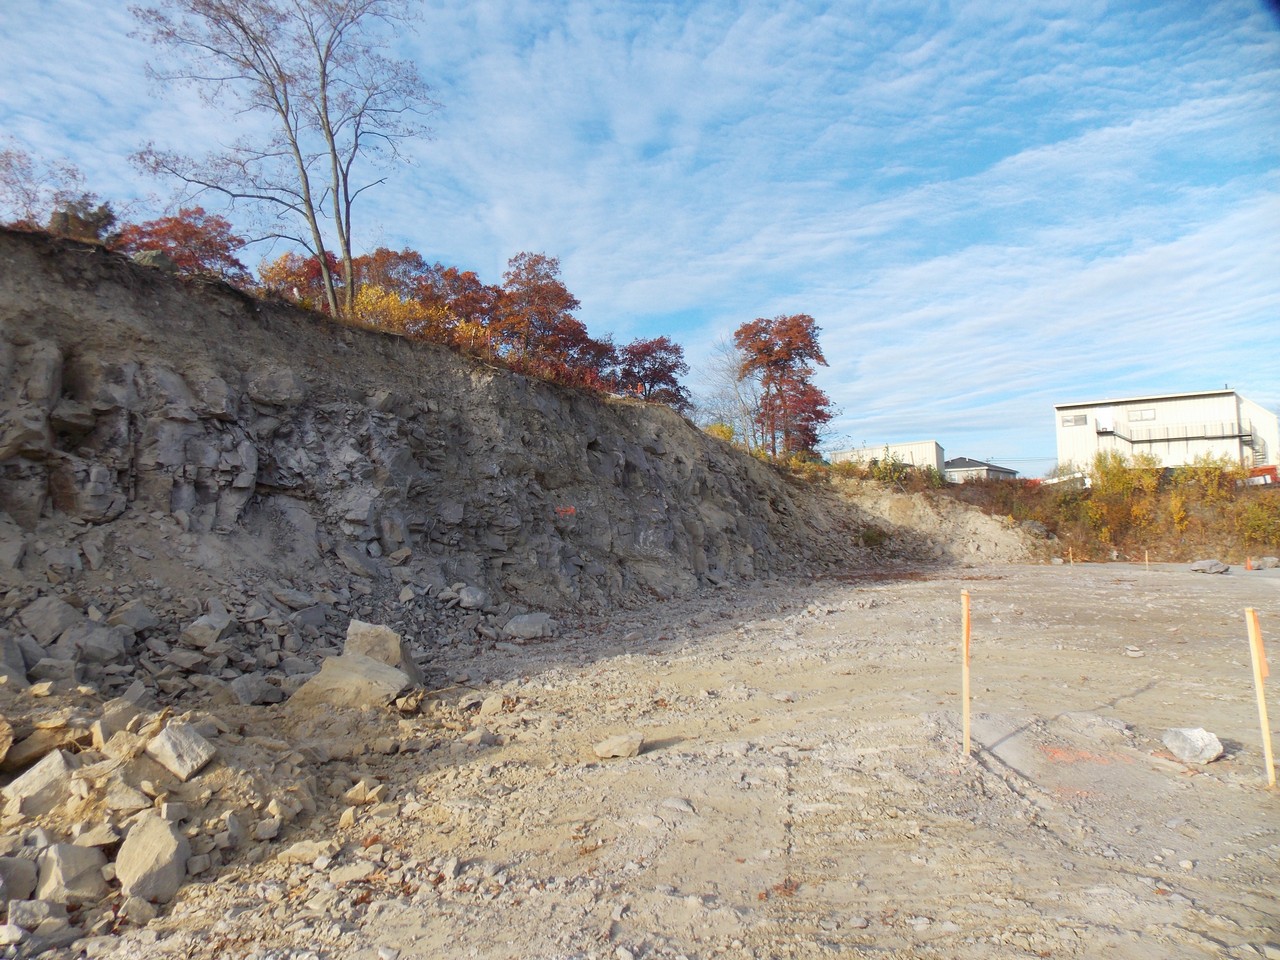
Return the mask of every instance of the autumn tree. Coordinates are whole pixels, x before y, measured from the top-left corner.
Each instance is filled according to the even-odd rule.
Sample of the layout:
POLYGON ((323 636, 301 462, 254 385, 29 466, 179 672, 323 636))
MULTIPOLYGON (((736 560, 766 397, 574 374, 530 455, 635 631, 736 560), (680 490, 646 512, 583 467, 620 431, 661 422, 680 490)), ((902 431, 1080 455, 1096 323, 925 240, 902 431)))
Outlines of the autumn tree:
POLYGON ((411 0, 168 0, 164 3, 131 8, 149 39, 175 56, 183 65, 152 71, 160 80, 195 84, 208 104, 231 116, 258 113, 269 117, 274 132, 259 139, 248 134, 220 153, 198 158, 148 145, 136 158, 146 170, 178 179, 193 193, 213 191, 233 203, 258 206, 266 235, 292 241, 308 251, 319 267, 324 304, 333 315, 353 309, 356 289, 352 248, 353 207, 360 194, 385 180, 373 171, 380 161, 397 160, 400 143, 429 133, 422 122, 436 107, 414 64, 388 56, 388 46, 410 17, 411 0), (329 253, 336 253, 340 271, 332 268, 329 253))
POLYGON ((539 253, 520 252, 511 258, 503 277, 502 298, 495 333, 504 353, 518 363, 529 357, 542 356, 556 350, 566 334, 572 334, 581 324, 572 313, 581 305, 561 281, 559 259, 539 253))
POLYGON ((761 394, 756 420, 761 440, 771 455, 813 452, 818 440, 818 428, 831 419, 830 400, 810 381, 817 365, 827 365, 816 336, 821 331, 811 316, 798 314, 770 319, 758 318, 739 327, 734 336, 734 344, 741 353, 740 377, 758 378, 761 394))
POLYGON ((439 292, 453 319, 449 334, 450 343, 467 352, 491 360, 496 358, 494 334, 502 310, 503 292, 499 286, 483 283, 475 272, 462 270, 456 267, 449 267, 440 271, 438 277, 439 292))
POLYGON ((356 258, 353 262, 357 291, 354 303, 354 316, 363 322, 415 338, 441 342, 448 342, 454 319, 441 289, 440 276, 444 269, 439 263, 429 265, 419 253, 407 248, 398 252, 381 246, 371 253, 356 258))
POLYGON ((666 404, 680 411, 688 410, 691 398, 677 378, 688 373, 689 368, 684 359, 683 348, 664 335, 653 339, 636 339, 618 350, 616 381, 620 390, 635 394, 647 400, 666 404))
POLYGON ((111 232, 118 222, 118 217, 111 204, 87 193, 58 205, 50 214, 46 228, 49 233, 82 241, 93 242, 113 243, 115 235, 111 232))
POLYGON ((258 268, 261 294, 291 300, 308 309, 315 309, 325 302, 326 292, 324 277, 326 270, 331 279, 340 275, 337 256, 328 251, 323 259, 294 252, 288 252, 270 261, 263 261, 258 268))
POLYGON ((380 246, 371 253, 355 258, 353 263, 357 286, 368 283, 396 293, 403 298, 425 301, 438 299, 439 275, 443 269, 440 264, 429 265, 420 253, 407 248, 397 251, 380 246))
POLYGON ((559 259, 539 253, 522 252, 511 258, 506 271, 492 331, 498 354, 512 366, 551 379, 593 387, 603 387, 605 371, 614 363, 615 353, 612 342, 591 337, 586 327, 573 313, 581 305, 561 281, 559 259))
POLYGON ((182 208, 177 215, 164 217, 138 224, 129 224, 121 229, 112 244, 116 249, 132 254, 148 250, 159 250, 171 259, 180 273, 195 275, 212 275, 237 285, 247 283, 250 277, 245 266, 234 254, 245 246, 246 240, 232 232, 231 224, 223 217, 207 213, 202 207, 182 208))
POLYGON ((394 290, 375 283, 362 282, 354 300, 352 317, 363 325, 417 339, 438 342, 446 342, 453 319, 447 307, 435 302, 405 296, 394 290))

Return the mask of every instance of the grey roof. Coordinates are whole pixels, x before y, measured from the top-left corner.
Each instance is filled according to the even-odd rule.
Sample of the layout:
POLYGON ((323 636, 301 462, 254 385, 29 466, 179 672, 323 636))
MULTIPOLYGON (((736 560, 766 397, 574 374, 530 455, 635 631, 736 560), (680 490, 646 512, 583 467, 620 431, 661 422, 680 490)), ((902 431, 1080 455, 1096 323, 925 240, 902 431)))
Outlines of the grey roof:
POLYGON ((1133 403, 1196 398, 1214 396, 1235 395, 1237 391, 1230 389, 1216 390, 1122 398, 1100 400, 1096 401, 1055 404, 1053 409, 1058 410, 1074 408, 1129 404, 1133 403))
POLYGON ((977 469, 981 468, 1016 474, 1017 471, 989 463, 965 457, 960 457, 948 460, 944 464, 944 469, 977 469))

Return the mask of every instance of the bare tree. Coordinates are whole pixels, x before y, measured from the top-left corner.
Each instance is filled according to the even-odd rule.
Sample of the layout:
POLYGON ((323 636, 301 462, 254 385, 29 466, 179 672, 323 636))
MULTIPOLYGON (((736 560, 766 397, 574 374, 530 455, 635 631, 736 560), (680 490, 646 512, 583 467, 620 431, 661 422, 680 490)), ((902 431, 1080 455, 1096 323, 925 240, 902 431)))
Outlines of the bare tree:
POLYGON ((84 177, 75 166, 65 161, 49 162, 37 159, 13 138, 9 137, 0 142, 0 222, 32 228, 45 222, 54 211, 68 204, 88 198, 84 188, 84 177))
POLYGON ((734 440, 751 452, 761 446, 759 414, 764 396, 759 375, 744 374, 745 353, 729 339, 721 339, 712 346, 710 355, 699 370, 699 379, 704 387, 695 400, 696 420, 704 427, 718 423, 732 428, 734 440))
POLYGON ((399 158, 398 146, 406 139, 430 135, 423 122, 437 107, 414 64, 387 55, 387 41, 409 20, 410 0, 167 0, 163 4, 130 8, 150 40, 178 55, 182 67, 152 70, 153 77, 196 85, 207 104, 239 115, 259 113, 270 117, 273 133, 261 140, 245 136, 221 152, 198 158, 148 145, 136 158, 146 170, 179 178, 193 195, 206 191, 218 192, 230 201, 258 204, 271 213, 264 235, 294 241, 315 256, 320 266, 325 296, 331 313, 350 312, 356 294, 352 250, 352 208, 359 194, 385 180, 367 167, 399 158), (341 299, 327 253, 336 251, 342 270, 341 299))

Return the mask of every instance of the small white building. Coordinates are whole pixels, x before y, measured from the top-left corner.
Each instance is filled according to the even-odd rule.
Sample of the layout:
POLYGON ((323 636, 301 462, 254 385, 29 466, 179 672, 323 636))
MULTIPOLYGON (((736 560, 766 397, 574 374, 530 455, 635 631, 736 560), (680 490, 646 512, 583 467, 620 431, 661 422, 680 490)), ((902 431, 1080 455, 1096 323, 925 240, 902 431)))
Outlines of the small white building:
POLYGON ((1099 451, 1117 451, 1129 457, 1141 454, 1154 455, 1164 467, 1184 466, 1201 456, 1226 457, 1248 468, 1276 464, 1280 448, 1280 422, 1275 414, 1229 390, 1163 395, 1055 405, 1058 466, 1087 469, 1099 451))
POLYGON ((993 464, 964 457, 950 459, 945 462, 945 475, 947 482, 962 482, 978 479, 1004 479, 1011 480, 1017 478, 1017 471, 999 466, 993 464))
POLYGON ((931 467, 942 473, 944 468, 944 450, 935 440, 904 443, 877 445, 830 453, 828 459, 833 464, 844 462, 856 462, 870 465, 885 459, 897 459, 906 464, 920 468, 931 467))

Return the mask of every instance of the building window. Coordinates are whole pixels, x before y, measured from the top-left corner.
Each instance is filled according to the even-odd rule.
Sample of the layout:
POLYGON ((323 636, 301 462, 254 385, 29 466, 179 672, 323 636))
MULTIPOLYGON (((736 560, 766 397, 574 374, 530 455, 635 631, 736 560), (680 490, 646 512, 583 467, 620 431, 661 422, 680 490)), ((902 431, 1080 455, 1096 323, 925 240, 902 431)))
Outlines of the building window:
POLYGON ((1077 415, 1066 415, 1062 417, 1062 426, 1067 427, 1087 425, 1088 420, 1087 415, 1083 414, 1077 415))
POLYGON ((1152 421, 1156 420, 1156 413, 1155 409, 1133 409, 1128 411, 1127 418, 1129 422, 1152 421))

